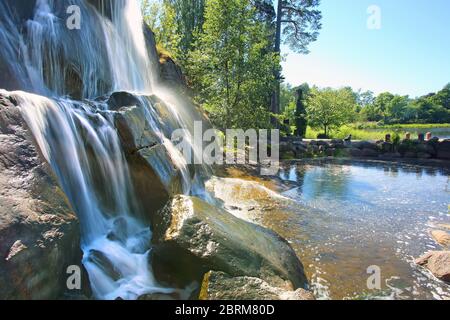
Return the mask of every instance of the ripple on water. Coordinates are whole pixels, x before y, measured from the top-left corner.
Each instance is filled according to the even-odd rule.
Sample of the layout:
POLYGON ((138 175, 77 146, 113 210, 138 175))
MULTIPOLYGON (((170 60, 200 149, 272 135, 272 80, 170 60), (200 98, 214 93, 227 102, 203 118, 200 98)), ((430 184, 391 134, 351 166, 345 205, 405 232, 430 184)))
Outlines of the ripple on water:
POLYGON ((448 224, 450 220, 448 213, 450 191, 448 187, 449 173, 443 170, 379 163, 340 163, 312 162, 312 164, 297 164, 283 168, 279 177, 296 183, 298 186, 282 194, 287 197, 294 200, 297 205, 290 208, 290 214, 279 215, 268 212, 265 218, 273 228, 291 242, 301 258, 310 277, 312 289, 320 299, 448 299, 450 295, 450 286, 434 278, 430 273, 414 264, 414 259, 427 251, 442 249, 429 237, 429 230, 440 224, 448 224), (382 288, 376 291, 367 289, 367 268, 374 265, 379 266, 381 270, 382 288), (281 216, 287 221, 278 221, 281 216))

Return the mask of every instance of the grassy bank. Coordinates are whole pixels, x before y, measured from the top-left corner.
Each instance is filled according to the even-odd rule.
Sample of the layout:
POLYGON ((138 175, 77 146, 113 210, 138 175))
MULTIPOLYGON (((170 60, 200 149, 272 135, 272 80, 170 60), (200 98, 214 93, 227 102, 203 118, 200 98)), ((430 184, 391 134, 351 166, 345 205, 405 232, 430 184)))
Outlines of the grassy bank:
MULTIPOLYGON (((371 131, 362 129, 358 129, 350 126, 344 126, 337 130, 331 131, 330 138, 339 139, 343 139, 347 137, 351 134, 353 140, 378 140, 383 139, 389 133, 394 133, 391 131, 371 131)), ((314 129, 309 126, 306 133, 306 139, 316 139, 318 135, 324 131, 314 129)))
POLYGON ((402 124, 384 125, 380 125, 376 123, 371 122, 367 122, 365 123, 364 123, 352 125, 353 127, 357 127, 361 129, 423 129, 444 128, 450 128, 450 124, 402 124))
MULTIPOLYGON (((385 138, 386 134, 391 134, 398 133, 402 139, 408 131, 412 129, 421 129, 444 128, 450 128, 450 124, 408 124, 386 125, 380 126, 375 123, 364 123, 360 124, 355 124, 343 126, 337 130, 330 131, 330 138, 339 139, 343 139, 351 135, 353 140, 380 140, 385 138)), ((306 134, 306 139, 316 139, 319 134, 324 132, 322 130, 318 130, 308 127, 306 134)), ((412 134, 412 138, 417 138, 418 135, 412 134)))

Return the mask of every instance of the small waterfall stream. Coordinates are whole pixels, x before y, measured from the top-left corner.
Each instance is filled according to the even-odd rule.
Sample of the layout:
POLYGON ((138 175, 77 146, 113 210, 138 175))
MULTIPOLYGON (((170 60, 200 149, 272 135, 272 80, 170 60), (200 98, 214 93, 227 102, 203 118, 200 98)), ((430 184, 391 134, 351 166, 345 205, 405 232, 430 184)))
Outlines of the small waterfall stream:
MULTIPOLYGON (((26 21, 23 30, 18 27, 20 23, 7 2, 0 3, 0 39, 2 43, 0 58, 9 61, 9 72, 19 80, 18 88, 32 93, 17 91, 12 93, 44 156, 50 164, 80 221, 82 236, 83 264, 88 272, 93 292, 97 299, 135 299, 142 295, 154 293, 170 294, 177 290, 163 287, 156 282, 149 265, 151 230, 138 221, 135 214, 139 205, 134 195, 128 166, 115 128, 108 116, 108 105, 100 97, 115 91, 127 91, 147 95, 158 94, 157 85, 146 48, 139 5, 139 1, 129 0, 102 1, 74 0, 36 0, 34 16, 26 21), (66 8, 71 5, 78 5, 82 14, 81 29, 74 31, 66 28, 66 8), (70 91, 73 87, 80 88, 79 92, 70 91)), ((146 113, 147 120, 183 175, 183 191, 190 194, 191 180, 185 160, 170 140, 170 130, 163 128, 155 113, 149 100, 141 97, 146 113)), ((171 118, 175 119, 180 128, 188 128, 187 114, 177 102, 166 101, 171 118)), ((159 92, 169 100, 170 93, 159 92)))

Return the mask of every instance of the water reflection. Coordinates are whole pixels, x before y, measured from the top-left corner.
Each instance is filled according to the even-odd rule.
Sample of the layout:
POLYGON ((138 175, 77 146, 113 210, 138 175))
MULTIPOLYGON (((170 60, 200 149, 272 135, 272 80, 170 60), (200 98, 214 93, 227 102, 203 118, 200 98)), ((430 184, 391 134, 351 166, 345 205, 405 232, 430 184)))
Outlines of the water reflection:
POLYGON ((281 223, 280 216, 275 215, 266 217, 274 228, 291 242, 300 256, 313 283, 314 290, 321 298, 362 298, 379 297, 402 299, 419 299, 450 298, 450 290, 448 286, 431 279, 412 263, 413 257, 417 257, 429 250, 438 250, 442 249, 428 236, 429 228, 439 223, 449 223, 448 206, 450 198, 449 173, 442 169, 379 162, 317 161, 288 165, 279 173, 282 179, 294 182, 298 186, 282 194, 296 201, 290 214, 284 214, 281 223), (378 265, 382 269, 383 289, 376 293, 367 289, 367 266, 378 265))

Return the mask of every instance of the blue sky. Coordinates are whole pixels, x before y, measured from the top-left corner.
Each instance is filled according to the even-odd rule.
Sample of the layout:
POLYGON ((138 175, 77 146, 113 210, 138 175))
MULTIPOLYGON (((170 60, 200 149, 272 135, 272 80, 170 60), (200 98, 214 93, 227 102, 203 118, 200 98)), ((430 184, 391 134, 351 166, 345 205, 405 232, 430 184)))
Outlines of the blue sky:
POLYGON ((298 85, 305 82, 323 87, 329 86, 333 87, 350 86, 356 89, 371 90, 377 93, 388 91, 413 97, 441 90, 450 80, 450 0, 322 0, 321 8, 323 15, 323 27, 318 40, 310 46, 311 54, 301 55, 290 52, 287 47, 282 50, 288 54, 283 65, 283 72, 287 82, 293 85, 298 85), (377 5, 381 11, 381 30, 371 30, 366 26, 369 15, 367 11, 370 5, 377 5))

